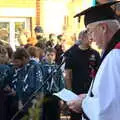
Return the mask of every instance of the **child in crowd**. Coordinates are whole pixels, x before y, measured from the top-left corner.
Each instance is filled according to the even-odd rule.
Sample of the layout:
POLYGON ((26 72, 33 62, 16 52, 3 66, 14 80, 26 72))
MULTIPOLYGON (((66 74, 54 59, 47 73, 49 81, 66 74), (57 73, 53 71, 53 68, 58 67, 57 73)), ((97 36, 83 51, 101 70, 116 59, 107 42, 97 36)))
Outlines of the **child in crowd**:
POLYGON ((30 60, 36 60, 34 61, 39 62, 40 58, 39 48, 38 48, 34 46, 31 46, 27 48, 27 50, 30 56, 30 60))
MULTIPOLYGON (((42 73, 41 66, 38 61, 37 63, 36 60, 30 59, 30 57, 27 51, 23 48, 19 48, 15 51, 17 52, 14 52, 13 57, 13 64, 15 68, 15 71, 13 76, 12 83, 11 85, 14 90, 16 93, 16 95, 18 99, 18 108, 19 110, 22 109, 23 105, 27 102, 29 98, 34 92, 36 90, 40 87, 42 80, 42 73)), ((31 103, 30 103, 23 109, 23 113, 19 116, 17 117, 19 118, 15 118, 19 120, 24 114, 28 112, 28 107, 32 106, 31 105, 31 103)))
POLYGON ((44 96, 43 111, 43 120, 59 120, 60 118, 60 106, 59 101, 60 103, 59 99, 52 95, 54 92, 58 92, 59 91, 63 88, 64 88, 64 81, 61 69, 57 70, 57 66, 58 67, 55 62, 56 54, 56 53, 55 49, 51 48, 47 48, 45 58, 46 60, 43 65, 44 75, 44 80, 48 79, 43 89, 44 89, 44 96), (48 76, 50 76, 52 71, 55 71, 54 75, 50 77, 48 76))

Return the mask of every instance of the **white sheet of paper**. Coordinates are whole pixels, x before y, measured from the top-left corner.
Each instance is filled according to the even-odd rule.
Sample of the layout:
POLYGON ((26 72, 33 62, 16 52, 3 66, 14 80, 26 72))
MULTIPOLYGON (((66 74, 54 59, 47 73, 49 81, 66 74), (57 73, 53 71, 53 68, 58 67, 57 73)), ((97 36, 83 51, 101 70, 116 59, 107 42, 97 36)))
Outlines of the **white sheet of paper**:
POLYGON ((54 93, 52 94, 67 102, 70 102, 68 101, 79 99, 79 96, 74 93, 73 92, 69 90, 64 88, 64 90, 63 88, 60 92, 56 93, 54 93))

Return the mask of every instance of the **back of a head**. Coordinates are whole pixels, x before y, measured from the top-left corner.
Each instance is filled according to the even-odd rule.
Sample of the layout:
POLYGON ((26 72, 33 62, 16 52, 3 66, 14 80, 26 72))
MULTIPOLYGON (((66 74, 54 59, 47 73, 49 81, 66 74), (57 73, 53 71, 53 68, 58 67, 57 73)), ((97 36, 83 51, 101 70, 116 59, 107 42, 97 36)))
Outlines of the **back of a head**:
POLYGON ((46 49, 46 53, 49 52, 49 53, 54 52, 56 55, 56 50, 53 48, 48 48, 46 49))
POLYGON ((62 36, 61 34, 57 36, 57 38, 60 42, 62 40, 63 34, 62 36))
POLYGON ((39 47, 39 48, 44 50, 45 48, 46 50, 46 46, 45 43, 44 43, 40 41, 34 45, 37 47, 39 47))
POLYGON ((15 52, 13 54, 13 59, 18 59, 22 60, 24 58, 29 59, 30 55, 29 57, 29 54, 25 48, 17 48, 15 52))
POLYGON ((31 46, 30 48, 29 46, 27 50, 29 54, 31 57, 39 58, 39 49, 37 47, 31 46))
POLYGON ((13 53, 13 48, 12 50, 11 46, 8 45, 6 48, 6 49, 8 53, 8 56, 11 60, 13 53))

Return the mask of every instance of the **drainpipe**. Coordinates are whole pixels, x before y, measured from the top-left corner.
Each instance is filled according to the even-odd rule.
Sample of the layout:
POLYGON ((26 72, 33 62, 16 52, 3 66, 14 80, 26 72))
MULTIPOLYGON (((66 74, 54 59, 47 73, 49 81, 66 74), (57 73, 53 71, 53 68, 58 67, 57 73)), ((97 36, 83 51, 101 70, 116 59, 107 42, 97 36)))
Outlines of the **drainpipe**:
POLYGON ((36 0, 36 25, 40 25, 40 0, 36 0))

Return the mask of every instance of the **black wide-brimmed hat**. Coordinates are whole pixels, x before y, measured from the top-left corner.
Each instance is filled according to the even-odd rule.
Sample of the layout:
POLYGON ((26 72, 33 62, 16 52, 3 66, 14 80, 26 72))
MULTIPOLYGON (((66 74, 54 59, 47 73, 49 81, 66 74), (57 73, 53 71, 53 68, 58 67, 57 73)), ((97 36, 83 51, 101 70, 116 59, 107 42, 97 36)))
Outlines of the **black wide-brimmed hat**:
POLYGON ((98 5, 91 7, 90 7, 87 9, 75 15, 74 18, 78 17, 79 19, 80 17, 80 16, 84 15, 84 22, 85 26, 86 26, 91 23, 104 20, 112 20, 117 19, 115 17, 115 13, 111 7, 112 5, 117 3, 120 2, 120 1, 116 1, 112 2, 109 2, 104 4, 98 5))

